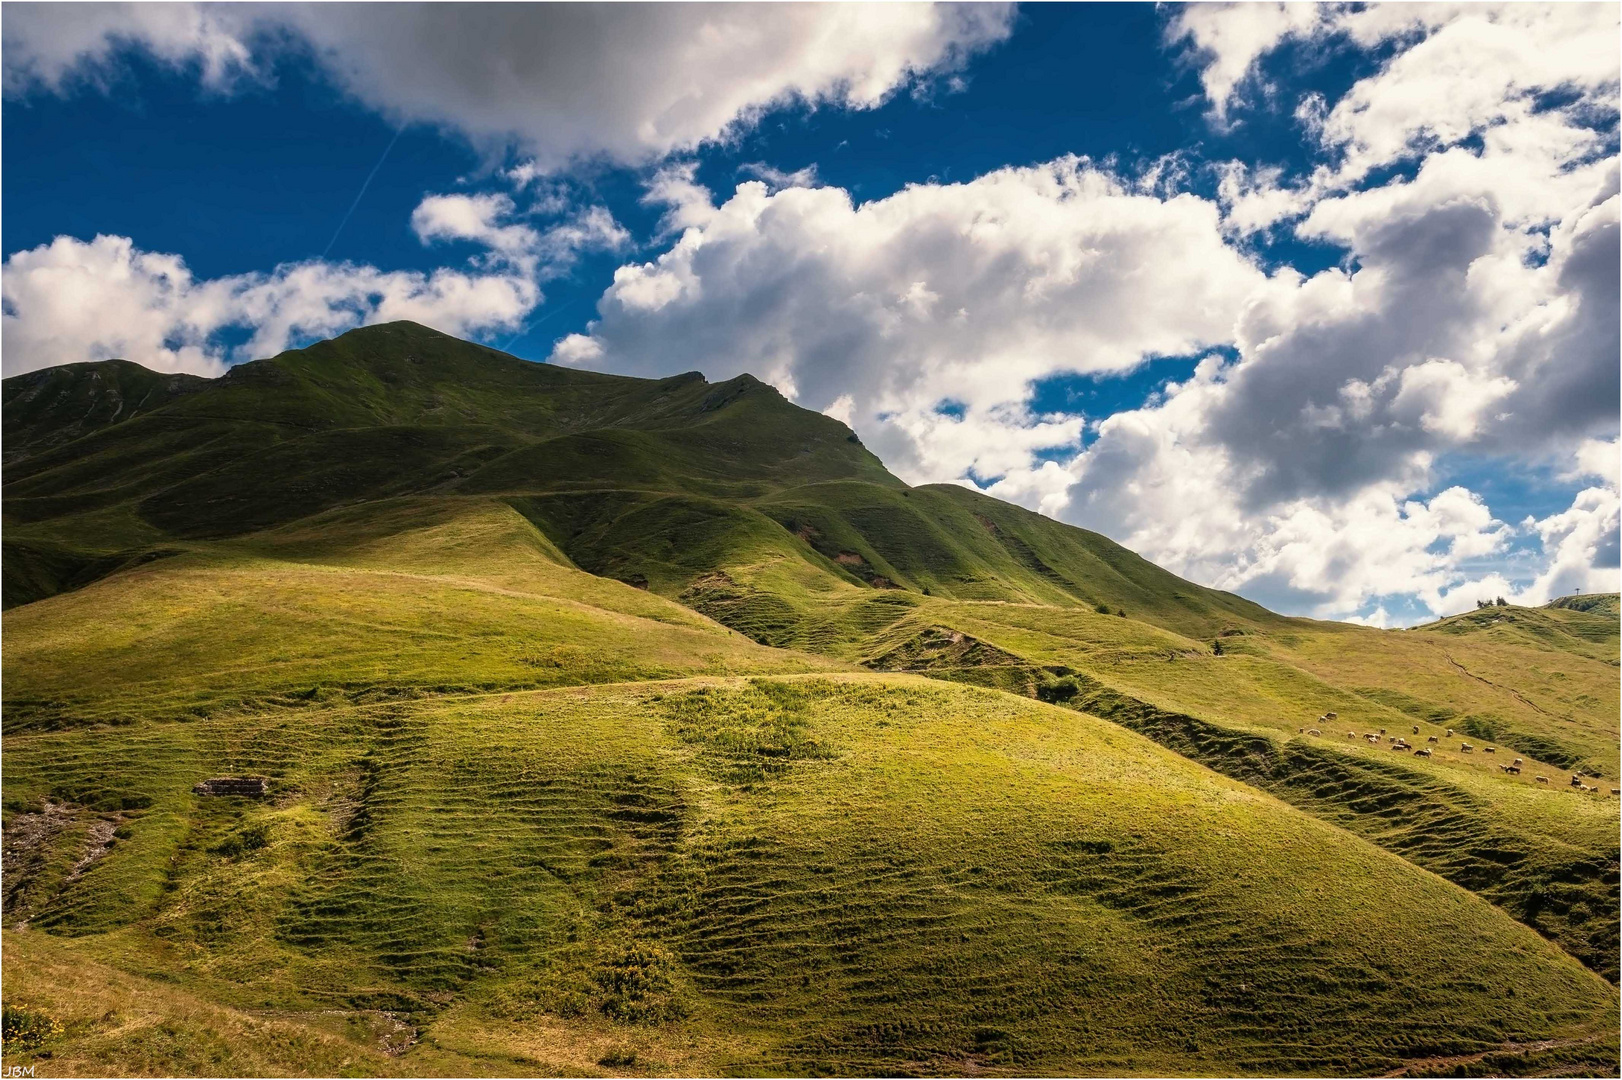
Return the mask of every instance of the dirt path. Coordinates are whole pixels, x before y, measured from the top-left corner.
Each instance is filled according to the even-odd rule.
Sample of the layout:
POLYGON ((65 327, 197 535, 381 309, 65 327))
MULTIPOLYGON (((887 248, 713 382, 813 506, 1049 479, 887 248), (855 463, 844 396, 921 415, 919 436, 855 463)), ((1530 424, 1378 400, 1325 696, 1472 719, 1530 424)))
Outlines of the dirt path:
POLYGON ((1501 685, 1471 672, 1444 650, 1443 654, 1449 664, 1468 677, 1509 695, 1543 715, 1553 715, 1514 689, 1501 685))
POLYGON ((1415 1070, 1433 1072, 1478 1062, 1491 1055, 1508 1053, 1515 1054, 1524 1054, 1587 1044, 1595 1042, 1602 1038, 1602 1034, 1593 1034, 1586 1037, 1542 1040, 1524 1043, 1507 1042, 1489 1050, 1473 1054, 1435 1057, 1413 1060, 1391 1072, 1384 1074, 1385 1077, 1405 1077, 1415 1070))

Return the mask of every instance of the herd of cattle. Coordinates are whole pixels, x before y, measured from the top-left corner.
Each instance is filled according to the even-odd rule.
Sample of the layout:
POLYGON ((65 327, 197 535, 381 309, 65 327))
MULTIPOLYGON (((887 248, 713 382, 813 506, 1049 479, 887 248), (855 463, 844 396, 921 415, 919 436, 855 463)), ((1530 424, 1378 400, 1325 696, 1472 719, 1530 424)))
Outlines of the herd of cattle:
MULTIPOLYGON (((1389 742, 1391 751, 1411 752, 1414 756, 1428 758, 1432 756, 1433 746, 1415 747, 1401 735, 1388 735, 1384 727, 1375 732, 1365 733, 1360 737, 1373 745, 1389 742)), ((1570 787, 1584 792, 1604 794, 1602 787, 1585 783, 1585 776, 1581 772, 1571 775, 1570 787)), ((1522 757, 1515 757, 1512 763, 1498 766, 1505 774, 1520 775, 1524 763, 1522 757)), ((1339 718, 1337 712, 1329 711, 1317 718, 1319 723, 1326 724, 1339 718)), ((1320 728, 1305 728, 1298 728, 1298 734, 1322 736, 1320 728)), ((1467 742, 1461 742, 1460 753, 1474 753, 1476 748, 1467 742)), ((1550 783, 1548 776, 1534 775, 1537 783, 1546 784, 1550 783)), ((1439 744, 1440 737, 1432 735, 1427 738, 1427 744, 1439 744)), ((1355 740, 1360 736, 1354 731, 1346 731, 1346 739, 1355 740)), ((1483 753, 1496 754, 1497 748, 1493 746, 1484 746, 1483 753)), ((1611 787, 1611 796, 1622 796, 1622 788, 1611 787)), ((1413 725, 1412 732, 1416 736, 1421 733, 1419 725, 1413 725)), ((1453 729, 1447 729, 1446 737, 1451 739, 1456 735, 1453 729)))

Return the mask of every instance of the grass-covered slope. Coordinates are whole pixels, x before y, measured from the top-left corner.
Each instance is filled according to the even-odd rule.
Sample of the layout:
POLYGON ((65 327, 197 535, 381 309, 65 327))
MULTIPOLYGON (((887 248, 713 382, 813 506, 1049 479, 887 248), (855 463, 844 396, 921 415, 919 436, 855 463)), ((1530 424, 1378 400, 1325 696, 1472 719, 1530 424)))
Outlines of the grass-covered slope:
POLYGON ((1615 617, 1622 613, 1622 594, 1612 593, 1576 594, 1558 598, 1544 606, 1549 609, 1578 611, 1598 615, 1607 615, 1615 617))
POLYGON ((104 1061, 123 1071, 212 1071, 199 1046, 264 1071, 264 1047, 194 1040, 210 1011, 132 1021, 106 1005, 107 990, 52 979, 53 969, 95 963, 131 977, 162 972, 166 993, 264 1021, 302 1019, 304 1033, 285 1035, 283 1069, 332 1028, 358 1042, 349 1063, 367 1071, 641 1072, 1372 1073, 1436 1055, 1479 1053, 1530 1040, 1568 1040, 1602 1063, 1615 993, 1609 985, 1482 900, 1349 835, 1098 719, 989 691, 891 675, 652 683, 366 704, 334 697, 82 732, 37 732, 7 738, 7 800, 10 819, 69 818, 29 855, 38 868, 17 885, 30 929, 7 931, 8 998, 63 1022, 52 1067, 104 1061), (273 797, 263 802, 192 795, 200 776, 268 775, 273 797), (67 871, 100 826, 112 843, 87 869, 67 871), (414 1045, 392 1062, 365 1046, 414 1045))
POLYGON ((901 484, 837 421, 797 408, 756 380, 626 379, 531 364, 409 324, 389 324, 246 366, 201 386, 118 365, 83 365, 6 382, 4 740, 6 1005, 42 1035, 5 1046, 5 1064, 49 1061, 58 1071, 182 1073, 1110 1073, 1616 1070, 1617 802, 1606 795, 1617 774, 1617 626, 1601 604, 1494 609, 1399 633, 1290 619, 1182 580, 1105 539, 956 487, 901 484), (199 779, 267 776, 264 800, 192 794, 199 779), (1439 742, 1428 760, 1345 736, 1380 729, 1439 742), (1571 788, 1565 769, 1582 769, 1599 793, 1571 788))
MULTIPOLYGON (((77 587, 131 561, 191 543, 254 534, 357 502, 412 496, 502 497, 531 519, 579 566, 675 597, 719 571, 795 607, 830 591, 897 587, 946 597, 1128 607, 1142 617, 1192 633, 1212 633, 1231 620, 1272 619, 1256 605, 1176 579, 1105 539, 956 488, 911 489, 889 474, 842 423, 794 406, 748 375, 712 386, 695 373, 662 380, 629 379, 530 363, 405 322, 354 331, 328 342, 234 368, 225 376, 112 425, 52 426, 38 408, 5 430, 6 606, 77 587)), ((47 384, 72 401, 134 364, 110 363, 63 368, 6 381, 7 402, 22 402, 47 384)))
POLYGON ((164 406, 210 386, 208 379, 184 374, 160 374, 128 361, 112 360, 99 363, 81 363, 43 369, 3 380, 3 418, 6 462, 65 443, 164 406))
POLYGON ((1419 631, 1384 632, 1301 620, 1200 641, 1115 616, 1026 605, 955 603, 926 599, 872 641, 868 665, 883 670, 906 670, 1058 700, 1109 717, 1227 775, 1252 783, 1475 891, 1561 944, 1615 982, 1618 975, 1617 689, 1615 664, 1550 646, 1478 642, 1419 631), (1432 755, 1393 751, 1397 736, 1432 755), (1582 771, 1588 787, 1572 787, 1572 770, 1582 771))
POLYGON ((205 714, 255 701, 335 696, 348 700, 711 674, 825 669, 836 665, 821 658, 769 649, 658 596, 574 569, 521 516, 502 503, 406 500, 331 512, 313 521, 160 561, 9 612, 6 622, 6 732, 205 714))

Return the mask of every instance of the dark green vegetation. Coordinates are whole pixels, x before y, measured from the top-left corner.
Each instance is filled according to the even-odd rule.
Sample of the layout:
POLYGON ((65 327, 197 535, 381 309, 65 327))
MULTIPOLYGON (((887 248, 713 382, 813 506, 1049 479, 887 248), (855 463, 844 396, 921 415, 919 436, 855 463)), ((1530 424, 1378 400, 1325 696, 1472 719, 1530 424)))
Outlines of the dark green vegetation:
POLYGON ((244 366, 216 382, 166 380, 129 365, 78 365, 5 382, 5 945, 7 1026, 46 1017, 4 1048, 8 1065, 48 1052, 59 1072, 270 1073, 1371 1073, 1614 1073, 1617 1066, 1617 616, 1603 601, 1482 610, 1402 633, 1291 619, 1179 579, 1102 538, 953 486, 906 487, 834 420, 796 408, 755 379, 639 381, 533 365, 403 323, 244 366), (265 799, 194 794, 199 779, 266 776, 265 799), (1383 729, 1436 751, 1426 760, 1360 738, 1383 729))

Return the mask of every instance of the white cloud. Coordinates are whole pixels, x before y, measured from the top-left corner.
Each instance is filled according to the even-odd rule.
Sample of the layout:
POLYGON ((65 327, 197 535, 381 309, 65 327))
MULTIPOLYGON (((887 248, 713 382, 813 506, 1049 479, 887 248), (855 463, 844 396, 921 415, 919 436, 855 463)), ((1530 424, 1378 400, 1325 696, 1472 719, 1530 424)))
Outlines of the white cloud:
POLYGON ((1606 486, 1613 488, 1622 487, 1622 462, 1619 458, 1619 441, 1614 438, 1608 441, 1596 439, 1585 440, 1577 449, 1572 474, 1577 477, 1592 477, 1600 479, 1606 486))
POLYGON ((385 11, 364 3, 271 5, 25 5, 7 12, 4 52, 7 90, 58 89, 78 78, 104 78, 121 45, 140 45, 170 64, 201 63, 205 79, 222 86, 234 71, 265 69, 291 41, 300 43, 355 97, 395 119, 445 126, 492 150, 516 144, 542 173, 597 156, 625 164, 643 163, 729 136, 774 106, 795 102, 860 109, 875 107, 901 88, 953 70, 1011 32, 1011 4, 745 4, 597 5, 582 4, 394 5, 385 11))
POLYGON ((1615 9, 1192 8, 1177 17, 1202 29, 1182 35, 1224 65, 1206 72, 1214 103, 1226 107, 1252 87, 1267 91, 1255 62, 1287 38, 1381 46, 1391 56, 1338 102, 1315 100, 1298 118, 1334 162, 1306 180, 1264 167, 1226 166, 1215 202, 1176 193, 1177 163, 1135 182, 1078 159, 995 172, 961 185, 922 184, 859 206, 843 190, 743 184, 719 207, 686 170, 665 173, 654 187, 681 236, 664 256, 620 268, 589 331, 559 343, 556 359, 651 375, 699 367, 719 377, 749 369, 846 421, 907 480, 997 479, 990 492, 1112 535, 1172 569, 1293 611, 1394 620, 1397 612, 1456 610, 1483 587, 1523 598, 1547 594, 1557 580, 1615 580, 1608 480, 1566 511, 1517 533, 1471 490, 1437 484, 1449 460, 1514 461, 1595 472, 1618 427, 1618 168, 1600 133, 1615 119, 1615 58, 1575 39, 1614 27, 1615 9), (1191 377, 1140 408, 1103 418, 1083 451, 1078 418, 1033 415, 1032 382, 1061 372, 1121 373, 1154 356, 1192 354, 1218 346, 1191 377), (1286 267, 1264 276, 1233 240, 1289 220, 1299 238, 1340 247, 1343 264, 1306 276, 1286 267), (1370 169, 1406 158, 1419 164, 1371 187, 1370 169), (1536 582, 1525 579, 1525 543, 1544 547, 1536 582), (1544 109, 1538 94, 1559 88, 1566 104, 1544 109))
POLYGON ((1201 82, 1210 103, 1210 117, 1219 125, 1227 124, 1229 109, 1240 97, 1241 88, 1256 77, 1256 61, 1289 38, 1299 36, 1318 26, 1328 13, 1318 5, 1306 3, 1185 4, 1168 23, 1166 38, 1172 45, 1187 41, 1194 60, 1200 68, 1201 82))
POLYGON ((412 230, 422 242, 462 240, 480 244, 488 248, 492 257, 505 261, 523 260, 540 245, 540 235, 535 229, 525 224, 510 222, 516 210, 512 198, 500 193, 431 195, 424 198, 414 210, 411 220, 412 230))
POLYGON ((1622 527, 1622 499, 1615 484, 1585 488, 1576 495, 1570 508, 1536 522, 1534 528, 1540 538, 1547 560, 1545 568, 1517 598, 1519 602, 1537 604, 1574 592, 1616 592, 1622 585, 1622 574, 1619 570, 1619 531, 1622 527))
POLYGON ((217 375, 231 362, 271 355, 298 341, 330 336, 360 324, 410 319, 459 336, 514 329, 542 300, 540 283, 565 273, 583 252, 627 247, 630 237, 605 208, 593 205, 543 227, 535 224, 537 206, 521 213, 510 196, 498 193, 425 196, 412 214, 411 229, 424 244, 463 242, 477 247, 462 269, 444 266, 430 271, 385 271, 369 266, 314 260, 285 264, 272 271, 196 280, 180 255, 141 251, 128 237, 100 236, 89 242, 63 236, 46 245, 11 254, 0 271, 0 293, 4 300, 4 369, 7 375, 50 365, 117 357, 162 370, 217 375), (222 330, 248 330, 248 339, 231 349, 220 342, 222 330))
POLYGON ((1320 30, 1323 34, 1346 33, 1363 48, 1423 35, 1423 39, 1399 51, 1377 75, 1360 81, 1332 107, 1323 124, 1323 141, 1342 150, 1341 179, 1364 176, 1372 169, 1432 147, 1455 145, 1472 134, 1497 129, 1514 140, 1546 140, 1545 155, 1572 161, 1599 146, 1594 132, 1579 119, 1592 103, 1612 110, 1622 61, 1616 47, 1620 15, 1614 4, 1507 4, 1469 5, 1379 5, 1360 11, 1344 8, 1320 30), (1577 98, 1571 105, 1540 110, 1538 94, 1563 89, 1577 98))
POLYGON ((222 90, 236 77, 254 74, 252 52, 237 20, 226 10, 188 3, 32 3, 7 7, 3 31, 3 80, 7 95, 35 89, 59 91, 76 78, 104 84, 115 72, 118 50, 134 46, 174 68, 195 65, 204 84, 222 90))
POLYGON ((791 187, 773 193, 761 182, 746 182, 719 208, 684 174, 663 180, 687 227, 672 249, 653 261, 621 267, 587 336, 564 339, 555 357, 651 375, 702 367, 720 378, 744 370, 795 390, 801 403, 822 410, 849 396, 876 451, 905 477, 1000 475, 1043 447, 1075 441, 1078 421, 1048 422, 1023 409, 1030 382, 1060 372, 1120 372, 1156 355, 1188 353, 1231 338, 1241 301, 1262 283, 1262 274, 1221 240, 1216 206, 1196 198, 1147 196, 1083 159, 1068 158, 1033 168, 1004 169, 960 185, 917 185, 860 207, 841 189, 791 187), (961 420, 935 412, 948 399, 966 407, 961 420))
POLYGON ((58 364, 123 357, 157 370, 218 375, 230 361, 273 355, 300 339, 327 337, 363 323, 411 319, 460 336, 515 326, 541 299, 533 279, 509 272, 469 273, 444 268, 426 273, 317 262, 287 264, 268 274, 247 274, 197 280, 178 255, 140 251, 127 237, 99 236, 88 242, 67 237, 9 256, 0 272, 0 294, 3 298, 4 372, 8 375, 58 364), (250 330, 250 338, 233 350, 220 343, 221 331, 233 328, 250 330))
POLYGON ((1489 377, 1477 375, 1453 360, 1431 359, 1403 369, 1397 380, 1398 389, 1390 404, 1391 416, 1418 424, 1425 431, 1462 443, 1471 441, 1482 428, 1486 412, 1514 391, 1517 383, 1504 376, 1489 377))
MULTIPOLYGON (((467 241, 487 249, 476 261, 486 267, 506 267, 529 277, 548 278, 564 275, 582 252, 598 250, 617 251, 630 245, 630 235, 603 206, 591 206, 543 230, 522 221, 513 200, 503 193, 427 195, 413 212, 411 223, 414 232, 424 244, 440 241, 467 241)), ((549 200, 542 207, 551 210, 549 200)))
POLYGON ((775 191, 790 187, 812 187, 817 185, 819 179, 817 167, 814 163, 794 171, 784 171, 763 162, 751 162, 740 166, 740 173, 765 182, 770 190, 775 191))
POLYGON ((1614 4, 1464 4, 1288 5, 1290 13, 1281 15, 1269 5, 1191 5, 1169 22, 1169 37, 1192 42, 1202 62, 1202 79, 1218 121, 1239 101, 1243 80, 1271 50, 1292 39, 1327 48, 1339 43, 1363 48, 1394 47, 1393 57, 1330 106, 1313 94, 1297 103, 1296 114, 1310 138, 1331 160, 1305 178, 1287 182, 1276 169, 1228 166, 1222 181, 1233 229, 1249 233, 1307 212, 1322 198, 1352 189, 1377 169, 1479 139, 1482 147, 1471 154, 1485 170, 1504 173, 1496 184, 1508 217, 1545 212, 1545 188, 1561 185, 1563 172, 1605 153, 1613 143, 1593 121, 1596 114, 1614 114, 1622 63, 1614 44, 1622 24, 1614 4))

